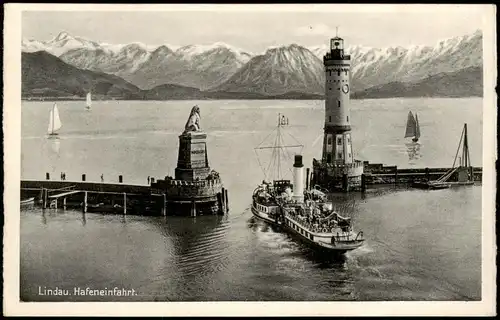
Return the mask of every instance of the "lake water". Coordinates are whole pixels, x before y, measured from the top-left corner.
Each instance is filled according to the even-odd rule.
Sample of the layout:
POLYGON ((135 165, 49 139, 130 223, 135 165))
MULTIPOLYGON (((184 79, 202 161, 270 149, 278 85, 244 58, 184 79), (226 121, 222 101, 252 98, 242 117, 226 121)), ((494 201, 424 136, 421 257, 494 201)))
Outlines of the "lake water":
MULTIPOLYGON (((253 188, 264 178, 254 149, 276 126, 278 113, 283 113, 289 118, 288 141, 298 140, 305 145, 303 152, 305 166, 311 167, 313 157, 321 158, 324 101, 271 101, 96 101, 91 112, 86 111, 82 102, 57 102, 63 125, 58 143, 46 139, 49 111, 53 102, 22 102, 22 140, 21 175, 23 179, 44 179, 47 171, 55 180, 65 171, 67 180, 79 180, 84 172, 88 181, 99 181, 102 173, 106 182, 117 182, 120 174, 126 183, 146 184, 148 176, 159 178, 174 174, 177 158, 178 139, 192 106, 197 103, 201 109, 201 126, 208 134, 208 155, 211 167, 219 172, 229 192, 230 212, 226 216, 189 218, 173 217, 146 217, 92 214, 75 211, 30 209, 21 211, 21 299, 27 301, 192 301, 211 300, 225 301, 258 300, 285 301, 296 300, 481 300, 481 186, 476 186, 433 191, 412 190, 370 191, 365 195, 335 195, 338 202, 354 202, 355 229, 362 229, 367 240, 362 247, 349 253, 340 261, 322 257, 262 222, 254 220, 249 209, 253 188), (137 290, 133 297, 51 296, 40 295, 40 289, 57 287, 73 291, 75 287, 100 289, 117 287, 137 290)), ((482 98, 461 99, 397 99, 352 101, 351 111, 353 148, 357 159, 401 167, 450 167, 455 156, 464 122, 468 124, 468 133, 472 165, 482 166, 482 98), (418 157, 409 158, 407 143, 403 138, 408 110, 418 113, 422 133, 418 157)))

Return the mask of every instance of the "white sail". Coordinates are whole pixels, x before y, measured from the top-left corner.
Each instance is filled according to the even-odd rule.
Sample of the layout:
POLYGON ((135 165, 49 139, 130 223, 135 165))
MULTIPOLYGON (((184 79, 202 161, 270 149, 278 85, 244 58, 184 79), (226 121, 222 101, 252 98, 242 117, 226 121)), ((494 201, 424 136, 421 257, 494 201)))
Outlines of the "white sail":
POLYGON ((62 123, 61 123, 57 106, 57 104, 54 104, 53 108, 50 110, 49 119, 48 133, 51 134, 53 134, 62 127, 62 123))
POLYGON ((92 103, 91 96, 91 92, 88 92, 86 96, 86 108, 89 109, 91 108, 92 103))
POLYGON ((417 129, 416 128, 416 121, 411 111, 410 111, 408 115, 408 117, 406 127, 405 138, 410 137, 414 137, 416 134, 417 129))
POLYGON ((420 128, 418 119, 418 115, 416 113, 415 115, 415 138, 418 139, 420 138, 420 128))
POLYGON ((53 109, 51 109, 49 113, 49 117, 48 132, 49 134, 53 133, 53 117, 54 119, 53 113, 53 109))

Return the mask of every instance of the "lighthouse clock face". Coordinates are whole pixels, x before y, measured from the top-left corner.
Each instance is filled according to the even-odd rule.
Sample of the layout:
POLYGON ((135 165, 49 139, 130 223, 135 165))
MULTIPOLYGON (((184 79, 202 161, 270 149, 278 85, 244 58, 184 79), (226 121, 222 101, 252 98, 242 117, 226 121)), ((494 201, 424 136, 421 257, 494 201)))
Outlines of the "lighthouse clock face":
POLYGON ((347 94, 349 91, 349 86, 348 84, 344 84, 342 87, 342 89, 343 93, 347 94))

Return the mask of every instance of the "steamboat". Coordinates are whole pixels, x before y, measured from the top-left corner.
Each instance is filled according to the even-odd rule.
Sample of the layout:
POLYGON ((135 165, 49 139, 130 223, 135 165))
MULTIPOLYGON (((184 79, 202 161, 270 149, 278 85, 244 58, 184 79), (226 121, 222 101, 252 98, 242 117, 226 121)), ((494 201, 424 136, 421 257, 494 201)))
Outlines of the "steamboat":
POLYGON ((352 218, 343 216, 333 208, 334 204, 328 201, 325 193, 316 188, 309 188, 309 183, 304 189, 304 182, 302 154, 294 154, 293 175, 293 183, 289 180, 283 178, 281 174, 282 167, 280 157, 290 155, 285 149, 296 147, 302 148, 302 145, 281 145, 283 138, 282 131, 284 126, 288 125, 288 120, 285 116, 279 115, 275 145, 255 148, 256 150, 267 149, 272 149, 272 159, 268 168, 276 167, 277 178, 270 181, 263 180, 261 184, 254 190, 252 198, 252 212, 254 216, 276 226, 314 248, 336 254, 341 254, 359 247, 364 243, 363 231, 356 232, 352 228, 352 218))

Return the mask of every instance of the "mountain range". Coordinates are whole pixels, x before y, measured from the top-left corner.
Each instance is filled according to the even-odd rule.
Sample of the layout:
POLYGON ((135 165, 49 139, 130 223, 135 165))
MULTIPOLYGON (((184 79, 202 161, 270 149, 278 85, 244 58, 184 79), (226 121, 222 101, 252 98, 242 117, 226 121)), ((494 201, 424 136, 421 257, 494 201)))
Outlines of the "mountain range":
MULTIPOLYGON (((96 73, 98 83, 114 80, 113 90, 128 92, 127 96, 139 94, 143 97, 166 96, 162 92, 188 87, 194 90, 183 92, 202 92, 195 95, 207 98, 216 98, 220 96, 273 98, 280 95, 299 98, 320 96, 324 94, 324 73, 322 57, 327 51, 327 46, 306 47, 296 44, 271 48, 257 55, 224 43, 217 43, 209 45, 192 45, 176 48, 170 45, 150 46, 139 43, 113 45, 89 40, 63 32, 50 41, 22 40, 23 53, 47 52, 60 59, 56 64, 62 68, 60 62, 79 69, 82 74, 96 73)), ((401 96, 400 89, 404 87, 407 95, 447 96, 448 94, 466 96, 482 93, 482 78, 478 77, 478 70, 482 70, 482 34, 480 30, 474 33, 441 41, 433 46, 392 47, 383 49, 352 45, 346 47, 346 53, 351 55, 351 86, 354 92, 353 97, 389 96, 401 96), (478 80, 474 84, 474 90, 457 90, 472 78, 478 80), (432 86, 424 86, 425 82, 441 79, 432 86)), ((68 75, 51 74, 57 78, 50 81, 62 84, 68 75)), ((45 75, 44 79, 25 79, 34 82, 49 80, 45 75)), ((23 63, 31 60, 23 55, 23 63)))
POLYGON ((258 93, 236 92, 202 91, 200 89, 173 84, 163 84, 150 89, 141 89, 117 76, 95 71, 79 69, 66 63, 59 58, 45 51, 39 51, 30 53, 22 53, 22 98, 27 99, 80 99, 85 96, 87 92, 91 91, 94 98, 99 99, 157 100, 180 100, 203 99, 321 99, 322 95, 316 95, 299 92, 293 92, 272 96, 266 96, 258 93))

